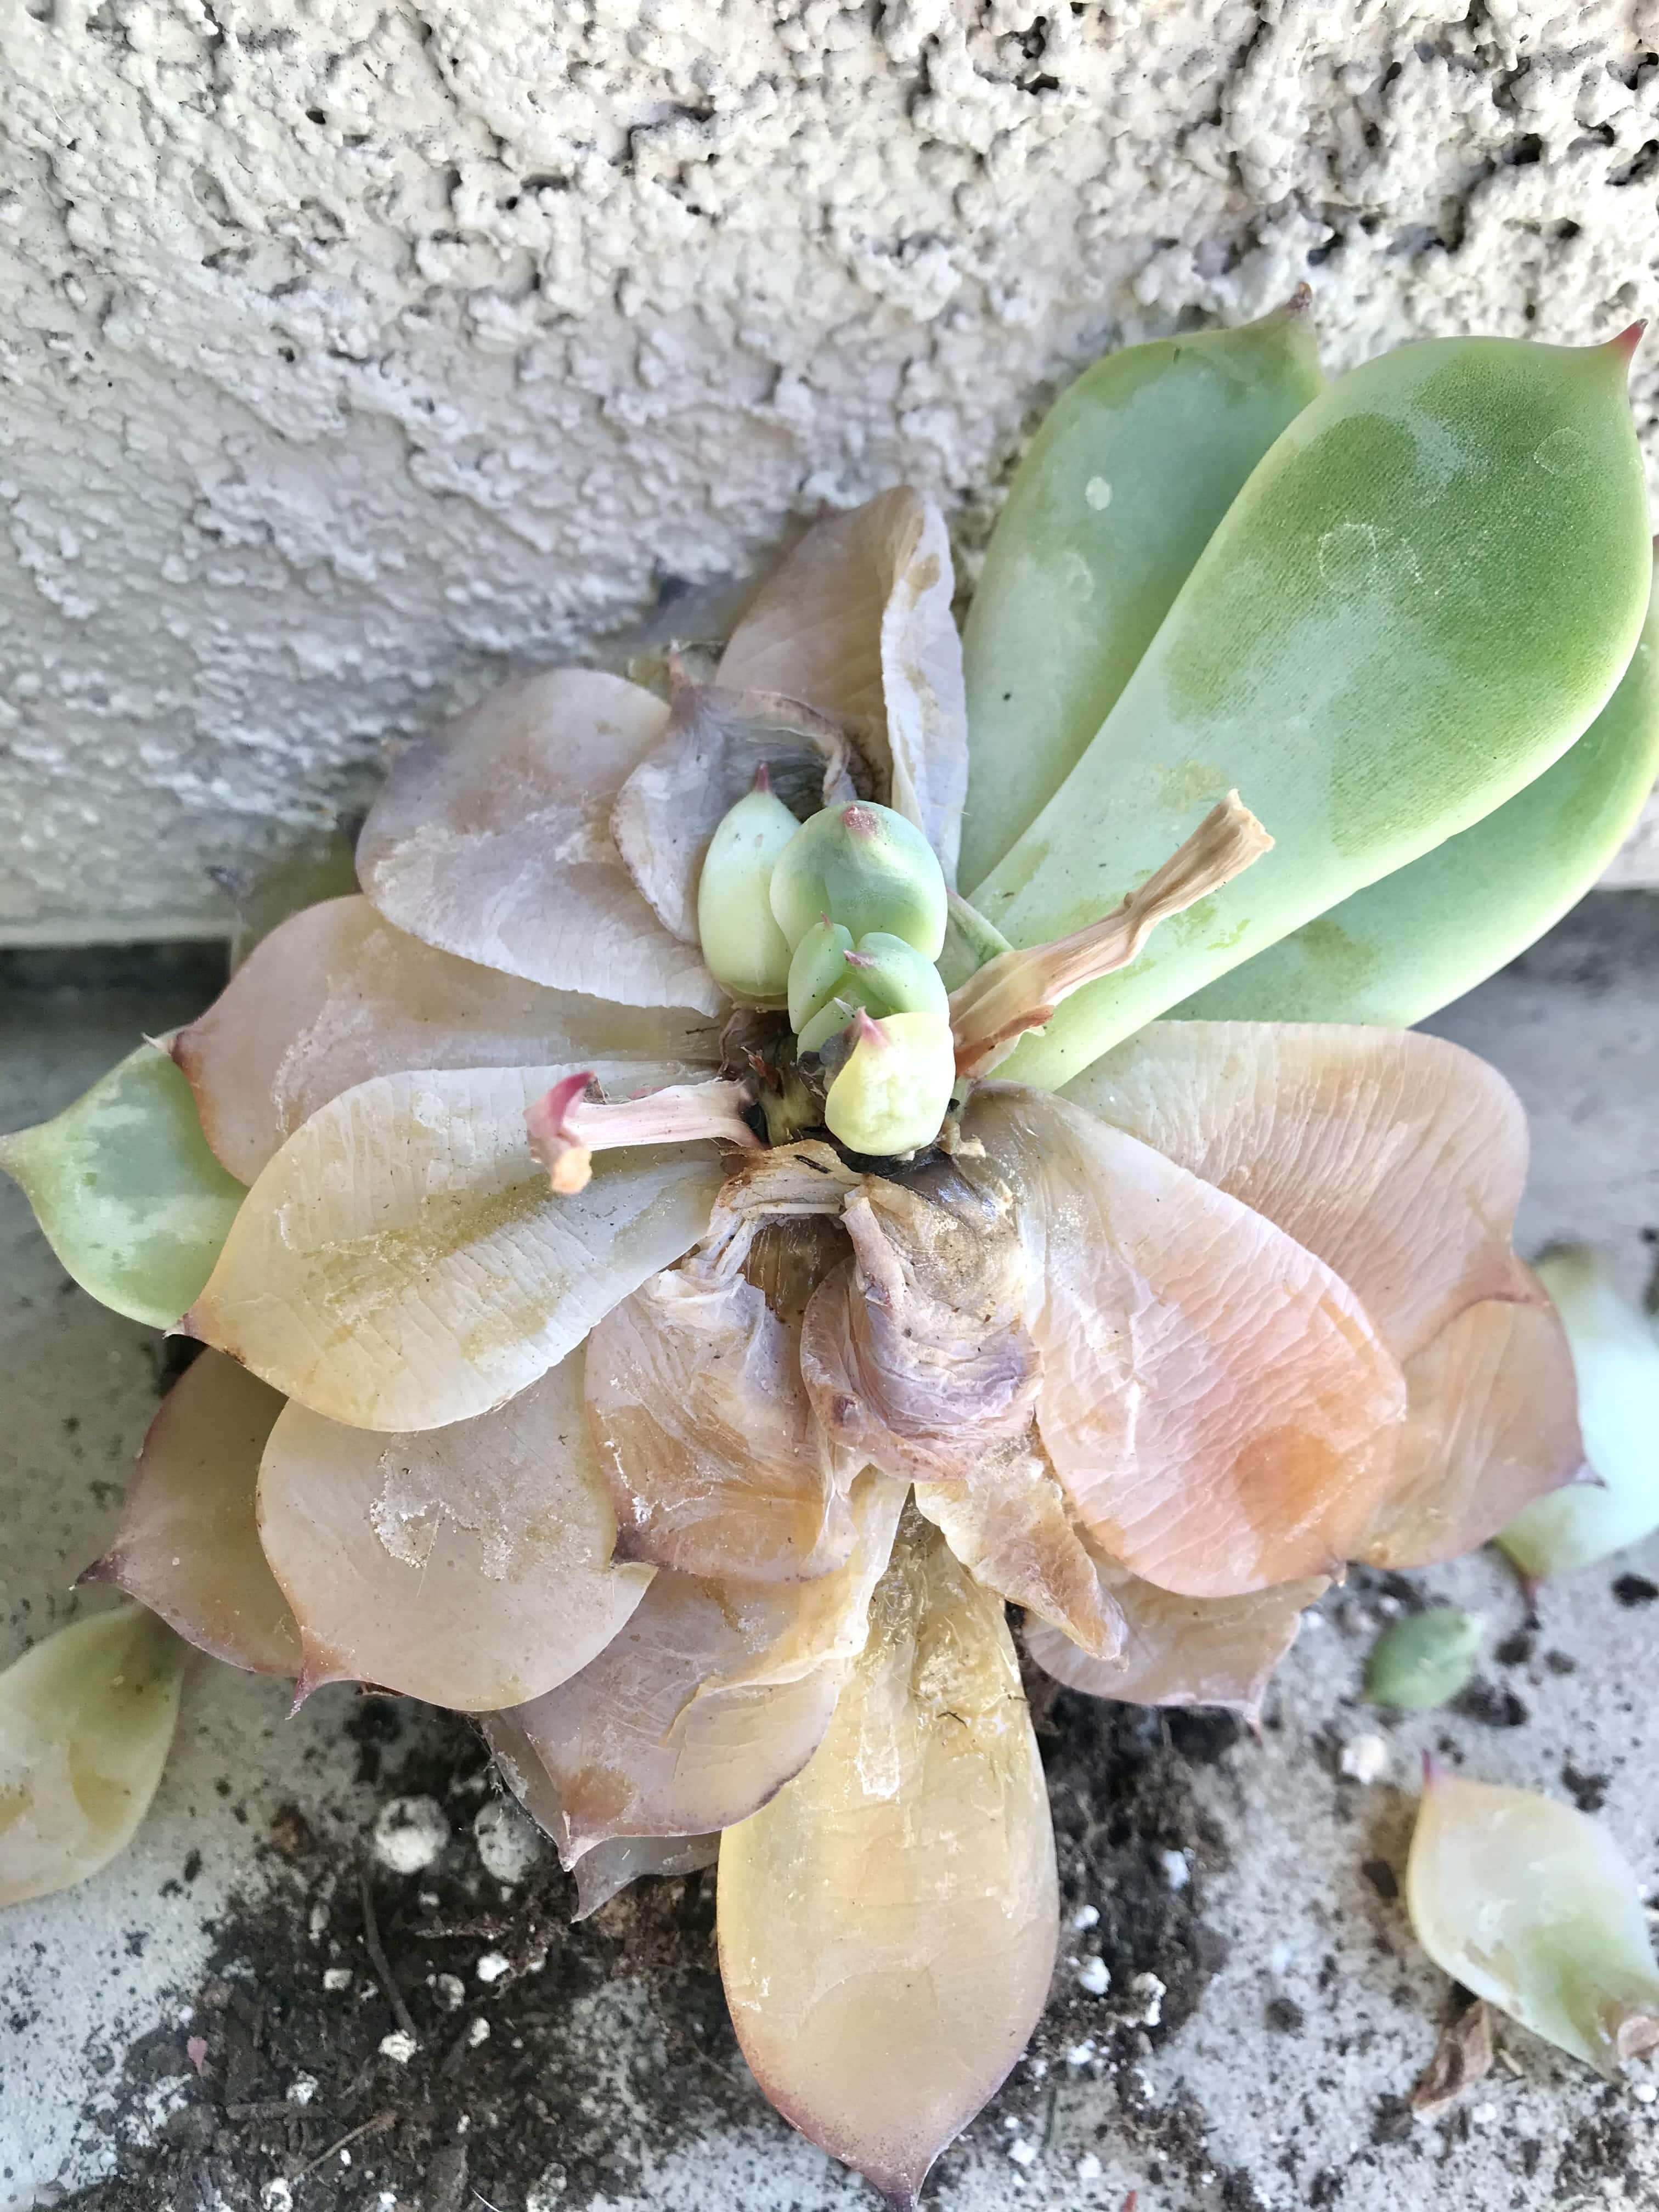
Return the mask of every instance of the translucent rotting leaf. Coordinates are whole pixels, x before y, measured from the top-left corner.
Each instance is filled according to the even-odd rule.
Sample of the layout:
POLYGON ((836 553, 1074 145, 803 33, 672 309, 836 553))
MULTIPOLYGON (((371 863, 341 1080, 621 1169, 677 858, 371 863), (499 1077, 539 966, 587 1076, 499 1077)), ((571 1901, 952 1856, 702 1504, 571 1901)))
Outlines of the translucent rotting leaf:
POLYGON ((556 991, 442 952, 389 924, 362 896, 329 900, 284 921, 252 955, 211 1009, 175 1036, 170 1049, 191 1085, 204 1133, 220 1161, 248 1183, 311 1114, 349 1087, 371 1077, 414 1069, 514 1066, 550 1058, 684 1063, 688 1069, 718 1060, 715 1029, 686 1008, 622 1006, 583 993, 556 991))
POLYGON ((619 1519, 618 1554, 695 1576, 786 1581, 823 1573, 847 1559, 854 1535, 846 1492, 858 1463, 834 1454, 813 1413, 799 1370, 799 1325, 780 1319, 744 1271, 761 1226, 805 1218, 837 1218, 849 1178, 827 1147, 817 1145, 765 1152, 725 1187, 703 1244, 678 1267, 660 1272, 602 1319, 586 1341, 585 1389, 588 1419, 619 1519))
POLYGON ((1366 1694, 1373 1704, 1401 1710, 1429 1710, 1446 1704, 1468 1685, 1474 1672, 1486 1635, 1480 1618, 1452 1607, 1436 1607, 1397 1620, 1381 1632, 1366 1662, 1366 1694))
MULTIPOLYGON (((228 1352, 287 1395, 334 1421, 390 1431, 434 1427, 490 1411, 563 1358, 611 1305, 696 1242, 722 1179, 713 1145, 601 1153, 585 1189, 556 1196, 528 1149, 525 1112, 568 1067, 398 1073, 359 1085, 312 1115, 259 1176, 207 1286, 185 1320, 186 1332, 228 1352)), ((640 1062, 599 1067, 606 1088, 654 1090, 674 1074, 640 1062)))
POLYGON ((848 744, 836 726, 794 700, 779 695, 681 683, 672 695, 670 719, 663 735, 623 781, 612 806, 611 822, 614 840, 637 886, 665 927, 687 944, 698 943, 697 891, 705 854, 720 820, 754 787, 759 771, 775 800, 797 820, 857 796, 848 744))
POLYGON ((1236 787, 1274 835, 1274 850, 1177 926, 1160 930, 1134 966, 1085 987, 1008 1063, 1014 1079, 1054 1085, 1229 969, 1481 819, 1553 765, 1601 710, 1635 649, 1652 576, 1646 497, 1626 392, 1627 344, 1577 350, 1508 340, 1462 337, 1416 343, 1347 373, 1297 416, 1255 469, 1218 528, 1097 737, 1045 808, 970 897, 1017 946, 1054 941, 1108 911, 1170 853, 1203 810, 1236 787))
POLYGON ((1191 1598, 1163 1590, 1095 1554, 1102 1589, 1124 1623, 1123 1647, 1116 1661, 1102 1662, 1054 1623, 1028 1614, 1023 1637, 1030 1657, 1045 1673, 1071 1689, 1092 1696, 1137 1705, 1221 1707, 1255 1719, 1271 1674, 1294 1643, 1303 1613, 1329 1586, 1325 1577, 1310 1577, 1229 1598, 1191 1598))
POLYGON ((272 1430, 258 1475, 258 1523, 264 1552, 297 1619, 305 1649, 304 1685, 352 1678, 456 1709, 482 1711, 519 1705, 577 1674, 624 1627, 652 1579, 648 1567, 611 1564, 616 1522, 582 1414, 580 1352, 574 1352, 498 1410, 433 1431, 389 1436, 339 1424, 290 1404, 272 1430))
POLYGON ((1289 305, 1242 329, 1191 332, 1115 351, 1087 369, 1053 404, 1024 457, 993 533, 964 629, 963 647, 971 763, 960 869, 964 883, 981 882, 1054 793, 1100 728, 1210 537, 1260 459, 1322 385, 1306 288, 1289 305))
POLYGON ((912 1516, 871 1606, 870 1632, 822 1746, 801 1774, 761 1811, 723 1835, 719 1870, 718 1929, 721 1974, 741 2048, 767 2097, 808 2138, 859 2171, 896 2208, 913 2208, 933 2160, 994 2093, 1019 2055, 1045 2003, 1058 1942, 1058 1888, 1047 1792, 1000 1599, 972 1579, 936 1532, 912 1516))
POLYGON ((53 1251, 76 1283, 101 1303, 131 1319, 161 1328, 171 1328, 208 1280, 246 1192, 212 1155, 202 1132, 189 1086, 164 1049, 144 1043, 51 1121, 0 1138, 0 1166, 21 1185, 53 1251))
POLYGON ((317 904, 354 893, 357 889, 353 839, 337 823, 302 836, 273 855, 268 862, 234 873, 216 869, 210 872, 231 901, 236 914, 231 939, 230 963, 233 972, 287 919, 317 904))
POLYGON ((73 1622, 36 1644, 0 1675, 0 1906, 63 1890, 94 1875, 127 1845, 154 1797, 173 1735, 187 1648, 166 1624, 138 1605, 126 1604, 73 1622))
POLYGON ((1578 1415, 1585 1459, 1596 1480, 1557 1490, 1525 1507, 1499 1534, 1498 1541, 1522 1573, 1534 1579, 1573 1571, 1636 1543, 1659 1525, 1659 1344, 1646 1317, 1620 1294, 1607 1256, 1585 1246, 1563 1246, 1540 1258, 1536 1271, 1565 1328, 1577 1386, 1578 1415))
POLYGON ((918 1510, 940 1529, 956 1558, 977 1580, 1061 1631, 1097 1665, 1121 1666, 1125 1623, 1067 1510, 1065 1497, 1033 1431, 991 1449, 954 1484, 917 1484, 914 1495, 918 1510))
POLYGON ((1637 821, 1659 774, 1659 604, 1650 600, 1642 637, 1614 693, 1589 730, 1552 768, 1485 818, 1393 874, 1387 875, 1212 982, 1172 1012, 1176 1018, 1359 1022, 1407 1027, 1424 1019, 1497 971, 1553 926, 1607 869, 1637 821))
POLYGON ((1407 1898, 1413 1928, 1428 1954, 1444 1972, 1552 2043, 1614 2079, 1628 2060, 1659 2045, 1659 1987, 1640 1887, 1607 1832, 1596 1820, 1540 1794, 1475 1783, 1430 1765, 1407 1863, 1407 1898))
POLYGON ((270 1674, 297 1676, 302 1665, 299 1630, 261 1549, 256 1517, 256 1492, 261 1454, 284 1402, 281 1395, 225 1355, 205 1350, 174 1383, 146 1434, 113 1543, 82 1579, 110 1583, 158 1614, 196 1648, 234 1666, 270 1674))
POLYGON ((670 709, 647 690, 609 674, 564 668, 506 685, 435 738, 399 757, 358 839, 357 864, 362 887, 388 921, 439 949, 536 982, 638 1006, 688 1006, 714 1014, 722 999, 695 950, 665 929, 635 886, 611 836, 610 812, 623 781, 662 737, 670 709))
POLYGON ((731 638, 717 674, 725 687, 775 691, 804 701, 848 732, 878 771, 880 797, 923 831, 953 884, 969 769, 961 653, 951 611, 953 580, 948 533, 938 508, 907 486, 816 524, 760 592, 731 638))
MULTIPOLYGON (((592 1844, 575 1863, 573 1871, 578 1894, 572 1922, 586 1920, 634 1881, 645 1877, 679 1878, 714 1865, 718 1858, 719 1835, 671 1837, 617 1837, 592 1844)), ((556 1840, 563 1831, 556 1790, 515 1712, 495 1712, 480 1716, 480 1725, 505 1784, 549 1837, 556 1840)))
POLYGON ((1409 1408, 1387 1496, 1353 1555, 1368 1565, 1393 1569, 1422 1566, 1457 1556, 1490 1540, 1534 1501, 1583 1483, 1585 1452, 1578 1425, 1573 1365, 1560 1320, 1552 1306, 1486 1302, 1468 1309, 1405 1365, 1409 1408))
MULTIPOLYGON (((1352 1291, 1323 1261, 1232 1196, 1069 1103, 1012 1085, 976 1091, 963 1127, 984 1144, 990 1168, 1012 1186, 1029 1267, 1027 1317, 1042 1362, 1037 1417, 1042 1440, 1074 1510, 1099 1549, 1146 1579, 1189 1595, 1223 1597, 1335 1570, 1370 1522, 1386 1489, 1407 1397, 1403 1376, 1352 1291)), ((962 1173, 979 1174, 970 1157, 958 1157, 962 1173)))
POLYGON ((1347 1025, 1156 1023, 1108 1054, 1066 1088, 1066 1096, 1251 1206, 1326 1261, 1355 1291, 1400 1359, 1410 1358, 1462 1310, 1482 1299, 1539 1300, 1538 1288, 1512 1252, 1510 1239, 1527 1171, 1528 1147, 1524 1110, 1499 1073, 1463 1048, 1433 1036, 1347 1025))
POLYGON ((699 1579, 661 1570, 626 1628, 581 1674, 513 1715, 550 1777, 558 1810, 551 1830, 567 1867, 599 1843, 617 1837, 707 1833, 747 1817, 802 1768, 824 1735, 849 1667, 864 1643, 870 1592, 886 1565, 903 1495, 898 1486, 866 1475, 854 1492, 854 1548, 846 1565, 810 1581, 765 1584, 699 1579))
POLYGON ((971 1182, 947 1161, 931 1163, 905 1184, 871 1176, 846 1200, 842 1217, 854 1256, 823 1280, 807 1309, 800 1346, 800 1370, 817 1418, 832 1442, 898 1480, 946 1483, 964 1475, 993 1446, 1026 1432, 1039 1382, 1039 1358, 1026 1318, 1027 1265, 1007 1189, 989 1175, 971 1182))

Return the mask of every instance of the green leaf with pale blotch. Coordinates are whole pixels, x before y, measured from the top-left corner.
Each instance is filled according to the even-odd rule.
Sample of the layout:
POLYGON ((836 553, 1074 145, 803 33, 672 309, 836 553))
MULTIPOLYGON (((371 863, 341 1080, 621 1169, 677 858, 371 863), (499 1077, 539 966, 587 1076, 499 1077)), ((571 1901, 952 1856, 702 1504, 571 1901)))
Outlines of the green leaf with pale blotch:
POLYGON ((1659 773, 1659 601, 1652 599, 1641 639, 1618 688, 1591 727, 1553 768, 1483 820, 1400 871, 1376 882, 1225 975, 1173 1011, 1175 1018, 1361 1023, 1412 1027, 1496 972, 1550 928, 1598 880, 1633 827, 1659 773))
POLYGON ((1423 342, 1363 366, 1327 389, 1283 433, 1218 527, 1098 736, 1046 809, 971 898, 989 921, 1022 946, 1060 938, 1107 913, 1175 851, 1204 812, 1235 787, 1277 841, 1272 852, 1226 888, 1161 927, 1135 964, 1082 989, 1005 1065, 1009 1079, 1057 1086, 1108 1048, 1244 959, 1484 817, 1553 765, 1602 709, 1635 649, 1652 575, 1644 478, 1626 391, 1626 343, 1581 350, 1481 337, 1423 342))
POLYGON ((0 1907, 52 1893, 91 1876, 127 1845, 154 1796, 173 1738, 188 1648, 166 1624, 138 1605, 126 1604, 70 1624, 35 1644, 0 1676, 0 1907))
POLYGON ((1497 1540, 1525 1575, 1536 1578, 1574 1571, 1632 1545, 1659 1527, 1659 1346, 1645 1316, 1620 1292, 1605 1257, 1589 1247, 1572 1246, 1552 1251, 1539 1261, 1535 1271, 1554 1304, 1567 1335, 1578 1389, 1580 1426, 1588 1467, 1599 1480, 1571 1486, 1535 1500, 1502 1531, 1497 1540))
POLYGON ((158 1328, 170 1328, 203 1290, 246 1191, 213 1157, 203 1135, 188 1082, 165 1051, 146 1042, 112 1068, 75 1103, 48 1121, 0 1139, 0 1166, 21 1184, 61 1265, 84 1290, 118 1313, 158 1328))
POLYGON ((1322 385, 1304 290, 1291 305, 1241 329, 1189 333, 1115 352, 1091 368, 1062 394, 1044 419, 1019 467, 992 538, 963 635, 971 766, 958 876, 963 884, 980 882, 1034 818, 1081 757, 1126 684, 1204 547, 1258 461, 1322 385))

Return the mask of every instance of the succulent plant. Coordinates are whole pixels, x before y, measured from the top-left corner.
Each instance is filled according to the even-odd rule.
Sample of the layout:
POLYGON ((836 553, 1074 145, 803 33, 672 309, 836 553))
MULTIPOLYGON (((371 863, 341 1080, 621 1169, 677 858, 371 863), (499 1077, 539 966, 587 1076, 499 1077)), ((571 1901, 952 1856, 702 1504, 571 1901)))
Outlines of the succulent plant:
POLYGON ((1620 341, 1582 351, 1484 338, 1423 343, 1322 386, 1304 301, 1245 331, 1165 340, 1103 362, 1061 398, 1015 480, 960 647, 943 519, 908 488, 817 524, 757 593, 705 684, 672 662, 666 696, 615 675, 562 668, 514 684, 397 762, 356 845, 358 892, 298 910, 253 947, 216 1005, 161 1051, 147 1047, 68 1114, 1 1149, 70 1271, 96 1296, 207 1346, 156 1416, 111 1549, 92 1571, 216 1657, 314 1685, 358 1679, 478 1715, 507 1777, 576 1871, 586 1910, 633 1877, 719 1862, 720 1959, 739 2038, 763 2089, 793 2122, 902 2205, 1017 2058, 1045 2000, 1058 1937, 1054 1837, 1004 1601, 1048 1674, 1100 1698, 1255 1708, 1306 1606, 1348 1559, 1411 1566, 1478 1545, 1580 1470, 1571 1359, 1554 1309, 1510 1244, 1527 1158, 1521 1108, 1493 1070, 1438 1039, 1370 1024, 1376 1006, 1428 1012, 1549 924, 1636 811, 1659 731, 1642 631, 1653 568, 1620 341), (1207 1018, 1261 957, 1276 1020, 1207 1018))

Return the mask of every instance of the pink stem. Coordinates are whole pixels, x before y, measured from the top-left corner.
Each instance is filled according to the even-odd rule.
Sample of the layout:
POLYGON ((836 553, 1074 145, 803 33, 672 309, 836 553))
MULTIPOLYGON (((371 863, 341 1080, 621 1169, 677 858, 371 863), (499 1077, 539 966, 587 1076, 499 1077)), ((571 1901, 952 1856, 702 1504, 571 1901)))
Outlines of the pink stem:
POLYGON ((586 1071, 562 1079, 526 1112, 532 1154, 548 1170, 552 1191, 564 1196, 580 1191, 590 1181, 593 1152, 625 1146, 710 1140, 757 1150, 761 1141, 742 1115, 754 1103, 754 1093, 745 1083, 718 1079, 694 1085, 675 1085, 627 1101, 606 1102, 587 1094, 597 1087, 593 1073, 586 1071))

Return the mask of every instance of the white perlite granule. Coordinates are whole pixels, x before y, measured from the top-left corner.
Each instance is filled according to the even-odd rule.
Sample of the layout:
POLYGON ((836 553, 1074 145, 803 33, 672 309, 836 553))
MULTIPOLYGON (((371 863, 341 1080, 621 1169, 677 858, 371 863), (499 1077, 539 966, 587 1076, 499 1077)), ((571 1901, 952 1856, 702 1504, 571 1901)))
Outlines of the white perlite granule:
POLYGON ((441 1807, 430 1796, 416 1796, 394 1799, 382 1808, 375 1820, 373 1840, 374 1854, 382 1865, 400 1875, 413 1875, 433 1865, 449 1841, 450 1828, 441 1807))

